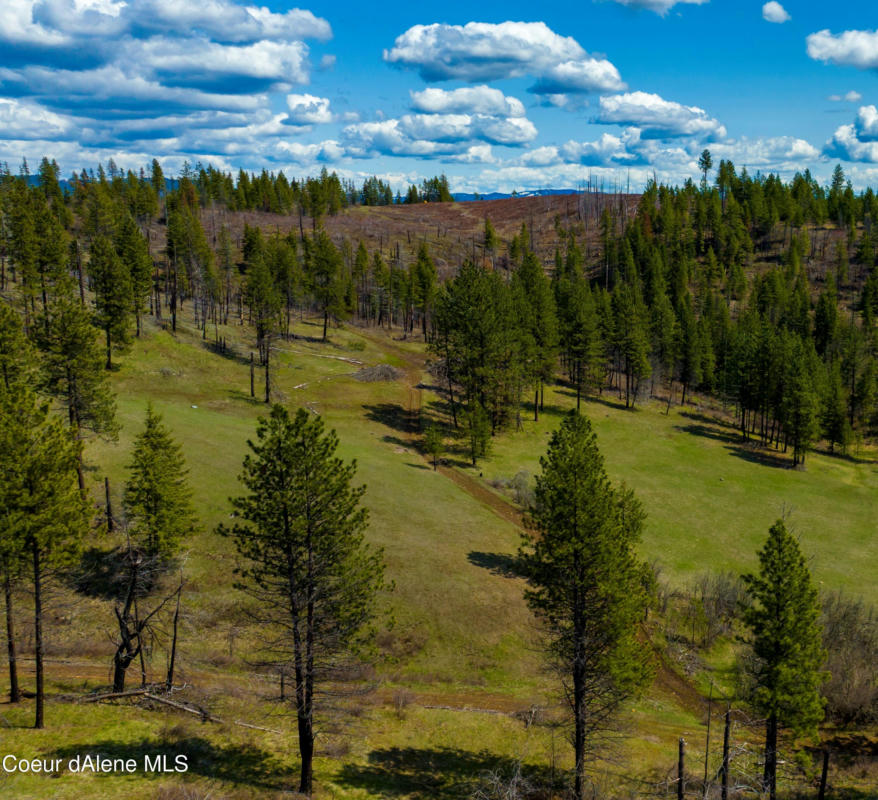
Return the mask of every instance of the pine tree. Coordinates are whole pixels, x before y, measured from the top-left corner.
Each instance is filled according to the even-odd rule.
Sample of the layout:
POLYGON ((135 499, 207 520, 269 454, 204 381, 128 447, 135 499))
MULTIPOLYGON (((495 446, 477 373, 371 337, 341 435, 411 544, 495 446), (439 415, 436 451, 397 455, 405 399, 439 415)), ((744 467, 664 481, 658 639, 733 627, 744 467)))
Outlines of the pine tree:
POLYGON ((339 316, 344 310, 344 298, 342 276, 342 257, 327 233, 322 228, 314 234, 313 238, 304 240, 309 288, 317 301, 324 315, 323 338, 326 341, 329 316, 339 316))
POLYGON ((245 289, 252 321, 256 329, 257 345, 261 361, 265 368, 265 402, 270 403, 270 371, 271 339, 279 327, 282 299, 263 255, 260 251, 254 258, 248 269, 245 289))
POLYGON ((530 586, 525 595, 528 604, 543 623, 549 636, 549 660, 560 672, 574 719, 575 799, 584 798, 586 759, 624 700, 643 687, 650 678, 648 647, 638 641, 636 634, 647 604, 643 581, 644 569, 634 552, 646 516, 631 492, 613 487, 607 477, 590 422, 572 410, 552 437, 545 457, 541 458, 542 474, 536 478, 536 496, 520 556, 530 586))
POLYGON ((299 791, 310 796, 312 791, 315 719, 313 695, 322 682, 340 677, 342 664, 355 652, 361 635, 373 616, 377 593, 384 587, 382 553, 364 543, 369 513, 359 504, 366 487, 352 487, 357 462, 346 464, 335 455, 339 443, 334 431, 325 434, 322 420, 301 408, 292 419, 285 408, 275 404, 268 419, 259 419, 256 442, 248 442, 251 452, 246 456, 240 478, 248 493, 231 501, 241 521, 222 533, 233 536, 240 554, 246 561, 238 586, 258 601, 254 615, 268 632, 263 642, 270 662, 294 675, 301 766, 299 791))
POLYGON ((423 336, 425 343, 427 340, 427 328, 428 318, 432 313, 435 301, 437 272, 435 265, 425 242, 422 242, 419 248, 417 258, 413 268, 413 278, 415 302, 421 314, 423 336))
POLYGON ((612 299, 614 334, 614 343, 625 380, 625 400, 626 408, 634 406, 641 382, 650 375, 651 370, 649 362, 649 343, 646 324, 646 311, 639 293, 631 284, 620 283, 613 292, 612 299))
POLYGON ((131 216, 127 214, 117 229, 115 245, 122 263, 128 269, 132 301, 132 311, 135 315, 137 336, 141 334, 141 316, 145 309, 152 287, 152 262, 147 241, 131 216))
POLYGON ((61 569, 72 564, 76 558, 83 538, 89 527, 89 507, 77 488, 76 475, 80 444, 72 439, 60 419, 51 415, 49 405, 39 403, 35 395, 26 387, 22 386, 0 396, 0 531, 3 553, 29 564, 34 596, 34 650, 36 679, 35 728, 44 728, 44 592, 47 581, 61 569))
POLYGON ((703 174, 702 183, 702 187, 703 191, 707 191, 707 173, 712 168, 713 164, 711 153, 708 149, 704 149, 698 160, 698 165, 703 174))
POLYGON ((839 366, 837 362, 830 370, 828 376, 822 399, 821 420, 821 425, 825 438, 830 442, 830 451, 834 452, 836 444, 840 446, 841 452, 845 453, 850 440, 851 432, 847 416, 847 404, 839 366))
POLYGON ((804 464, 806 454, 812 444, 818 428, 818 398, 814 386, 813 374, 807 352, 800 340, 796 339, 785 365, 784 387, 779 414, 789 441, 793 448, 793 465, 804 464))
POLYGON ((747 668, 752 681, 752 703, 766 718, 766 731, 763 788, 773 800, 776 795, 778 729, 788 727, 799 733, 811 732, 824 717, 820 687, 827 677, 820 669, 826 657, 822 645, 818 594, 797 541, 787 530, 783 520, 779 520, 770 528, 768 539, 758 554, 760 565, 759 573, 742 576, 751 601, 744 611, 744 623, 749 631, 753 657, 747 668))
MULTIPOLYGON (((115 401, 109 385, 95 328, 91 323, 91 315, 74 294, 74 287, 68 282, 66 289, 60 290, 49 308, 49 325, 38 327, 37 345, 44 354, 42 382, 43 389, 61 401, 67 412, 69 425, 76 439, 81 439, 85 430, 115 439, 118 429, 115 417, 115 401)), ((78 469, 81 491, 85 489, 80 450, 80 463, 78 469)))
POLYGON ((519 297, 519 305, 524 311, 522 323, 533 344, 533 363, 528 371, 530 380, 535 389, 534 412, 534 419, 538 421, 538 408, 541 404, 543 385, 552 379, 556 366, 558 351, 558 317, 552 287, 541 265, 535 255, 529 252, 524 256, 521 267, 513 274, 512 289, 519 297))
POLYGON ((148 557, 166 559, 174 554, 183 539, 195 529, 196 517, 191 501, 192 495, 187 478, 188 473, 181 446, 175 442, 160 416, 150 404, 147 408, 144 429, 135 440, 132 461, 128 466, 130 476, 125 486, 123 502, 130 527, 132 539, 148 557))
POLYGON ((493 265, 494 255, 498 245, 499 240, 495 230, 488 217, 486 215, 484 223, 484 241, 483 243, 485 251, 489 254, 493 265))
MULTIPOLYGON (((9 697, 11 703, 18 703, 21 697, 18 676, 13 591, 21 576, 24 556, 21 540, 17 537, 11 509, 0 508, 0 571, 3 583, 6 624, 6 635, 10 690, 9 697)), ((0 405, 27 387, 33 372, 31 347, 24 333, 19 315, 10 305, 0 301, 0 405)))
POLYGON ((92 243, 89 265, 89 270, 95 297, 95 324, 105 332, 106 346, 106 369, 112 369, 111 353, 113 344, 120 345, 128 343, 129 337, 130 318, 134 304, 130 272, 122 262, 109 238, 99 234, 92 243))
POLYGON ((444 451, 444 444, 441 430, 436 424, 430 424, 426 430, 424 440, 424 449, 432 457, 434 472, 437 468, 438 464, 438 460, 444 451))

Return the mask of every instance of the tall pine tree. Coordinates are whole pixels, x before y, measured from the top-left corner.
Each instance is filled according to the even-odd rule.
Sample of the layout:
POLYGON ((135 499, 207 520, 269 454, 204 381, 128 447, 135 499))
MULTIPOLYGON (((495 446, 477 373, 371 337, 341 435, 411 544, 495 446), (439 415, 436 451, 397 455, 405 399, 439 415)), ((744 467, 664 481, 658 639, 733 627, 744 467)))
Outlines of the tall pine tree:
POLYGON ((536 497, 520 556, 530 588, 524 593, 528 604, 543 623, 549 636, 548 659, 561 675, 574 721, 575 799, 585 798, 586 760, 624 700, 644 686, 650 677, 648 647, 638 641, 637 631, 647 603, 643 580, 644 567, 635 554, 645 514, 631 492, 613 487, 606 474, 590 422, 573 410, 553 435, 536 482, 536 497))
POLYGON ((820 670, 826 656, 822 644, 818 595, 797 540, 787 529, 782 519, 770 527, 768 539, 759 553, 760 570, 758 574, 746 574, 743 578, 751 603, 744 610, 744 623, 748 630, 753 657, 747 666, 752 682, 752 703, 766 718, 766 730, 763 779, 763 791, 769 792, 771 800, 776 797, 778 731, 786 726, 798 733, 811 732, 824 717, 820 687, 827 675, 820 670))

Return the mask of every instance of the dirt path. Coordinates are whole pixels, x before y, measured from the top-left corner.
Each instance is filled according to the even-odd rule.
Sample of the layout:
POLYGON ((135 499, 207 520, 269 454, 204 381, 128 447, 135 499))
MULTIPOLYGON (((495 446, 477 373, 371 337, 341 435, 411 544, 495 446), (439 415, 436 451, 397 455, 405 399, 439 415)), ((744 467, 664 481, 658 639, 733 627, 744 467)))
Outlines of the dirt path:
MULTIPOLYGON (((389 339, 365 332, 367 336, 386 351, 391 352, 406 365, 406 389, 408 393, 407 411, 412 419, 413 430, 406 435, 414 451, 419 452, 418 418, 421 406, 421 390, 417 388, 425 368, 425 358, 397 346, 389 339)), ((489 489, 474 477, 454 467, 439 466, 438 471, 475 499, 489 508, 502 519, 525 531, 525 523, 523 511, 489 489)), ((705 712, 708 702, 688 680, 677 672, 656 647, 657 668, 654 686, 665 694, 670 695, 680 707, 698 716, 705 712)))

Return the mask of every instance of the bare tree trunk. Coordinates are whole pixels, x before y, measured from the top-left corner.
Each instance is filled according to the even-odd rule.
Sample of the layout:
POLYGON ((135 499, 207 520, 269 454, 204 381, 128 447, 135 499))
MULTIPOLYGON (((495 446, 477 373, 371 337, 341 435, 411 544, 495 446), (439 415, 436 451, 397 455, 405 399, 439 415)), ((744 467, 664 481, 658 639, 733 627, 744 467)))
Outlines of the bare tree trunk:
POLYGON ((777 745, 777 739, 778 727, 776 713, 771 713, 766 722, 765 759, 763 778, 763 791, 769 793, 770 800, 775 800, 776 796, 777 745))
POLYGON ((828 776, 828 770, 830 753, 828 749, 823 750, 823 760, 818 795, 818 800, 825 800, 825 796, 828 776))
POLYGON ((9 703, 18 703, 21 698, 19 685, 18 681, 14 626, 14 617, 12 601, 12 582, 9 572, 10 566, 7 562, 4 566, 4 590, 5 602, 7 643, 10 687, 9 698, 9 703))
POLYGON ((678 770, 677 793, 678 800, 684 800, 685 788, 685 741, 682 737, 679 739, 678 752, 678 770))
POLYGON ((113 532, 114 528, 114 522, 111 501, 109 477, 105 477, 105 492, 106 514, 107 528, 108 532, 113 532))
POLYGON ((729 775, 730 767, 730 732, 731 710, 729 707, 725 714, 724 736, 723 743, 722 778, 721 800, 728 800, 729 775))
POLYGON ((31 540, 33 563, 34 600, 34 644, 36 689, 35 710, 35 728, 41 730, 44 726, 44 683, 43 660, 44 651, 42 629, 43 616, 42 612, 41 567, 39 550, 36 540, 31 540))
POLYGON ((265 403, 269 404, 270 402, 270 342, 266 342, 265 365, 265 403))
POLYGON ((178 625, 181 601, 182 577, 181 578, 181 583, 177 593, 177 600, 173 623, 173 631, 171 648, 166 683, 166 690, 170 692, 173 684, 173 680, 175 664, 178 634, 178 625))

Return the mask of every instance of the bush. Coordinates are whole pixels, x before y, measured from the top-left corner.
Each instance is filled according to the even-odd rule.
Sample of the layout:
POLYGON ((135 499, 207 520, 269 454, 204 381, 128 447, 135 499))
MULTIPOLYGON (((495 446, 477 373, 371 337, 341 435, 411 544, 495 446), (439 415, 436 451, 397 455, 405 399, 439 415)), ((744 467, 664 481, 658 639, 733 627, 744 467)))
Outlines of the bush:
POLYGON ((861 600, 851 599, 838 591, 824 596, 822 606, 823 644, 828 654, 825 667, 831 676, 822 691, 827 701, 827 715, 841 724, 862 724, 878 721, 878 616, 874 607, 868 606, 861 600))

